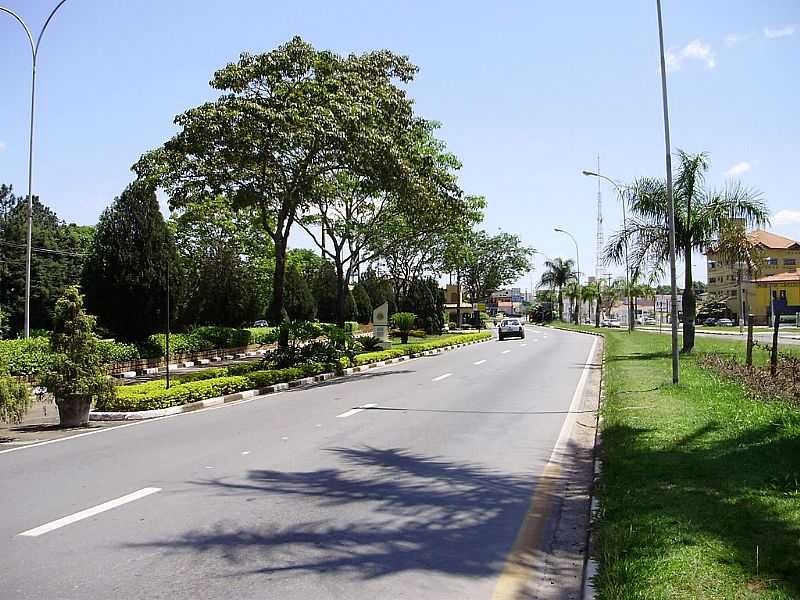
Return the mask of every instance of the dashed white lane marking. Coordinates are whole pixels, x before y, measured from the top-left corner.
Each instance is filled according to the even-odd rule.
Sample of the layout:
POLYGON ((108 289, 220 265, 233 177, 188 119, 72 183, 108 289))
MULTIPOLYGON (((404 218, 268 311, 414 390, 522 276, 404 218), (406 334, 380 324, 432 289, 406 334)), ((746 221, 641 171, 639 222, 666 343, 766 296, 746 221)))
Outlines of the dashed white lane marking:
POLYGON ((213 469, 216 467, 212 466, 205 466, 205 469, 213 469))
POLYGON ((519 345, 522 347, 527 347, 528 344, 527 343, 523 343, 519 345))
POLYGON ((283 441, 288 441, 289 438, 285 436, 280 439, 283 441))
POLYGON ((371 404, 366 404, 359 407, 354 408, 338 415, 337 414, 337 418, 346 418, 356 414, 363 411, 363 410, 377 406, 377 405, 373 403, 371 404))
POLYGON ((444 374, 439 376, 432 379, 433 382, 437 382, 445 379, 451 376, 453 374, 451 373, 446 373, 444 374))
POLYGON ((509 349, 502 351, 501 354, 507 354, 511 352, 511 350, 507 350, 509 349))
POLYGON ((61 518, 32 529, 27 530, 18 534, 19 536, 36 537, 54 530, 93 516, 147 496, 161 491, 161 488, 147 487, 134 492, 101 504, 61 518))
POLYGON ((488 361, 485 360, 487 359, 483 359, 472 363, 476 366, 480 365, 488 361))
POLYGON ((241 454, 243 456, 249 455, 252 452, 248 451, 242 451, 241 454))

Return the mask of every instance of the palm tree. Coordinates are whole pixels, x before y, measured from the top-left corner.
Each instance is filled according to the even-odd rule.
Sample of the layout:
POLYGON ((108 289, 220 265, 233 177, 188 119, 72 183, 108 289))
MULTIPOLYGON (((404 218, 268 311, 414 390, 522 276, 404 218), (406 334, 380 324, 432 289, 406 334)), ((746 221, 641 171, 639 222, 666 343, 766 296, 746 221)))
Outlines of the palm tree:
POLYGON ((729 221, 722 224, 719 233, 719 239, 715 245, 722 259, 730 263, 737 273, 737 284, 738 304, 739 326, 741 331, 745 315, 743 310, 742 293, 742 279, 743 273, 747 273, 749 280, 759 271, 764 258, 762 248, 754 238, 748 235, 742 221, 729 221))
POLYGON ((579 324, 579 316, 580 312, 578 304, 581 298, 581 292, 580 287, 577 281, 571 281, 564 287, 565 294, 570 302, 570 315, 574 320, 575 324, 579 324))
MULTIPOLYGON (((707 153, 691 154, 678 150, 674 190, 676 246, 684 261, 685 279, 682 299, 683 311, 683 352, 691 352, 694 347, 696 304, 692 275, 692 252, 705 250, 711 244, 724 223, 732 219, 739 219, 747 226, 760 226, 768 222, 769 212, 759 193, 732 182, 721 190, 705 190, 704 176, 710 164, 707 153)), ((625 229, 612 235, 605 250, 606 260, 620 264, 624 258, 625 243, 630 247, 630 263, 634 273, 641 273, 649 268, 662 274, 669 260, 669 233, 666 188, 664 180, 652 178, 640 178, 625 190, 630 198, 630 214, 625 229)))
POLYGON ((573 269, 575 262, 571 259, 556 258, 545 262, 545 271, 542 275, 540 281, 540 285, 544 286, 548 286, 552 289, 557 290, 557 298, 559 310, 559 319, 563 321, 563 295, 562 290, 570 281, 577 281, 577 274, 573 269))
POLYGON ((592 308, 594 305, 594 314, 595 328, 599 327, 600 314, 601 292, 600 287, 602 282, 598 281, 591 281, 581 288, 581 300, 588 303, 590 320, 592 315, 592 308))

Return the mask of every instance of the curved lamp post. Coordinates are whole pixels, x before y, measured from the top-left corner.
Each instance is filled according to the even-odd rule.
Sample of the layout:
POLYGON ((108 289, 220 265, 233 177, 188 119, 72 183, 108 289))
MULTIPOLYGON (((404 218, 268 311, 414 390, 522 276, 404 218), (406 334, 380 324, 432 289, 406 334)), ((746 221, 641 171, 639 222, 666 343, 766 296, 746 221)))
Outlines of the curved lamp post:
POLYGON ((597 177, 605 180, 613 185, 617 192, 622 204, 623 228, 623 234, 625 235, 624 244, 625 274, 626 288, 628 299, 628 332, 631 332, 633 328, 633 310, 632 293, 630 281, 629 255, 628 248, 627 231, 626 202, 625 187, 609 177, 592 171, 584 170, 581 172, 585 176, 597 177))
POLYGON ((566 234, 571 238, 575 246, 576 252, 577 280, 578 285, 579 299, 577 305, 577 314, 578 322, 580 325, 580 308, 581 302, 580 298, 581 282, 581 274, 579 256, 579 251, 578 244, 575 238, 572 234, 567 231, 560 228, 554 228, 554 231, 566 234))
POLYGON ((28 338, 30 334, 30 309, 31 275, 32 237, 32 174, 34 131, 36 70, 39 47, 44 33, 57 10, 67 1, 61 0, 50 13, 35 41, 30 29, 18 14, 7 8, 0 6, 0 11, 10 15, 23 27, 28 38, 32 55, 31 88, 28 176, 27 234, 26 267, 25 310, 24 321, 24 337, 28 338))

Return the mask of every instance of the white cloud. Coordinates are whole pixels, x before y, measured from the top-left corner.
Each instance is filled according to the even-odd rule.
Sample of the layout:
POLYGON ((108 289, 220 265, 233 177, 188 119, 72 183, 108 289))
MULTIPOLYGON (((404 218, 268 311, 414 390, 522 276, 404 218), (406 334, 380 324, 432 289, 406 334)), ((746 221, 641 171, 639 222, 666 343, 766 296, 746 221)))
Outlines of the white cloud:
POLYGON ((734 47, 739 44, 748 40, 753 36, 749 33, 728 33, 724 38, 725 45, 730 48, 734 47))
POLYGON ((784 209, 777 212, 772 219, 773 225, 780 227, 780 226, 795 225, 800 225, 800 211, 796 210, 784 209))
POLYGON ((1 141, 0 142, 0 152, 4 152, 7 148, 7 144, 5 142, 1 141))
POLYGON ((793 35, 797 30, 797 25, 789 25, 773 29, 766 26, 763 30, 764 36, 770 39, 774 39, 793 35))
POLYGON ((745 173, 751 170, 751 165, 747 162, 743 161, 735 164, 725 172, 725 176, 730 177, 734 177, 745 173))
POLYGON ((678 71, 683 65, 683 63, 689 60, 698 60, 705 63, 706 69, 713 69, 716 65, 716 61, 715 56, 709 45, 698 39, 690 42, 682 48, 678 49, 671 48, 667 51, 665 59, 667 69, 670 71, 678 71))

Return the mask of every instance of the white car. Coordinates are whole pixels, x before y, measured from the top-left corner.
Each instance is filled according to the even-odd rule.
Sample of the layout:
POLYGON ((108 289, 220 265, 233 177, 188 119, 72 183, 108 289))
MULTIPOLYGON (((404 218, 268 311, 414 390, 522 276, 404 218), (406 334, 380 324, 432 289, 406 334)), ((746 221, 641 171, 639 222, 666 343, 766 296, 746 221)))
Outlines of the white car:
POLYGON ((525 337, 524 326, 519 319, 503 319, 498 328, 498 339, 501 341, 507 337, 519 337, 523 340, 525 337))
POLYGON ((722 318, 717 321, 717 325, 722 326, 726 326, 730 327, 734 326, 734 322, 730 319, 724 318, 722 318))

